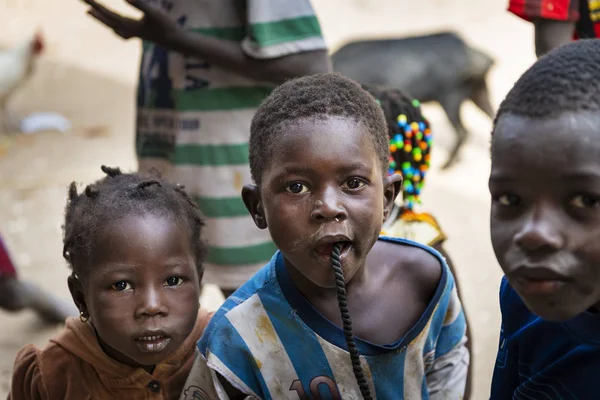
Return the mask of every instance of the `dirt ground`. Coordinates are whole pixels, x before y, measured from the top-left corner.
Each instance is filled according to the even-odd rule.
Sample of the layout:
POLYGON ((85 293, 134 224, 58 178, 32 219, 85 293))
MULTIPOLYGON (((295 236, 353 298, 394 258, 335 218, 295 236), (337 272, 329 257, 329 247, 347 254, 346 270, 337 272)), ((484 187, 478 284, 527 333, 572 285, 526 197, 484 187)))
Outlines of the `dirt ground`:
MULTIPOLYGON (((124 42, 86 17, 84 4, 75 0, 0 0, 0 46, 16 44, 37 27, 41 27, 50 44, 34 77, 15 98, 11 106, 14 112, 22 116, 35 111, 57 111, 73 122, 73 131, 67 134, 46 133, 29 136, 0 136, 0 228, 13 253, 21 275, 64 298, 69 299, 66 283, 68 271, 61 256, 61 224, 67 185, 72 181, 87 183, 101 176, 99 165, 117 165, 127 170, 135 168, 133 144, 134 94, 140 45, 137 41, 124 42)), ((448 249, 455 262, 463 289, 465 305, 470 315, 475 344, 475 400, 488 398, 499 328, 498 289, 501 273, 493 255, 489 238, 487 176, 489 172, 488 144, 491 121, 470 104, 464 107, 463 115, 472 135, 463 153, 461 164, 451 171, 442 173, 436 166, 430 176, 424 196, 425 207, 436 215, 449 235, 448 249)), ((350 38, 365 36, 399 36, 449 29, 458 30, 468 42, 492 55, 497 61, 489 80, 496 107, 519 75, 534 61, 531 26, 506 13, 504 1, 498 0, 395 0, 313 0, 329 45, 333 50, 350 38)), ((0 311, 0 398, 6 397, 14 357, 19 348, 28 343, 42 345, 61 328, 44 328, 30 312, 13 315, 0 311)), ((434 165, 439 166, 453 138, 449 124, 437 106, 427 104, 426 111, 433 124, 437 147, 434 153, 434 165)), ((221 298, 212 291, 203 299, 213 309, 219 305, 221 298)), ((105 2, 123 10, 128 8, 119 0, 105 2)))

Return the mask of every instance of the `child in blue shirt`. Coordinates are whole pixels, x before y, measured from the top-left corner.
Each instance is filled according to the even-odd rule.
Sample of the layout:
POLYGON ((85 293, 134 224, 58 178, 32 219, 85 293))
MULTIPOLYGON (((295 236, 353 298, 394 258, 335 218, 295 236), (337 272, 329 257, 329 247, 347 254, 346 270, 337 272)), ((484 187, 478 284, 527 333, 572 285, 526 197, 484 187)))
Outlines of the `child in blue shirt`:
POLYGON ((600 370, 600 206, 600 40, 592 39, 567 44, 543 56, 518 80, 501 105, 494 125, 491 149, 492 165, 489 186, 492 197, 491 216, 491 239, 496 256, 505 274, 501 285, 500 300, 503 321, 490 399, 597 399, 600 370))
MULTIPOLYGON (((468 367, 464 316, 451 274, 443 258, 433 249, 409 240, 379 237, 383 224, 401 187, 401 174, 388 174, 390 152, 387 127, 381 108, 373 98, 355 82, 336 74, 320 74, 286 82, 271 93, 253 119, 250 141, 250 165, 255 185, 246 186, 242 193, 247 208, 259 228, 268 229, 279 250, 268 264, 228 299, 213 318, 199 344, 199 349, 215 373, 215 382, 223 398, 310 399, 402 398, 461 399, 464 393, 468 367)), ((194 386, 193 369, 186 387, 194 386)))

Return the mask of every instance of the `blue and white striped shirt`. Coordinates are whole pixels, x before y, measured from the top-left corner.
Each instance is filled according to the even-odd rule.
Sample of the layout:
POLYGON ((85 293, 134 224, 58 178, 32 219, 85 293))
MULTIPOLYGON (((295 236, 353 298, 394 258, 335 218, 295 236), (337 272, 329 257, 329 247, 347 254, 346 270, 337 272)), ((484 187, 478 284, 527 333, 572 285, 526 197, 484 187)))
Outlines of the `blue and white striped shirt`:
MULTIPOLYGON (((287 273, 282 255, 278 251, 267 265, 227 300, 211 320, 199 345, 200 352, 206 357, 209 367, 223 376, 235 387, 247 394, 264 399, 345 399, 360 398, 360 391, 354 377, 342 329, 325 318, 296 289, 287 273)), ((452 276, 444 260, 435 250, 412 241, 381 237, 386 241, 398 244, 399 257, 403 246, 419 247, 438 258, 443 269, 438 287, 426 310, 414 327, 401 339, 389 345, 378 345, 356 338, 362 365, 371 386, 371 392, 377 399, 461 399, 464 392, 469 357, 465 345, 465 321, 452 276)))

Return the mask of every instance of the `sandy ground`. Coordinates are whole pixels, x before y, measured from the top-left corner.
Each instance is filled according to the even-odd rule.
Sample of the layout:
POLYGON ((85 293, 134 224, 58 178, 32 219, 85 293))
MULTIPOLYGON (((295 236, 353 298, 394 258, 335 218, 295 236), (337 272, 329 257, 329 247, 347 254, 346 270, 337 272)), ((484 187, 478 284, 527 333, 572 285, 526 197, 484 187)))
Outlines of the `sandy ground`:
MULTIPOLYGON (((69 134, 47 133, 30 136, 0 136, 0 226, 19 266, 20 274, 65 299, 69 298, 66 283, 68 271, 61 256, 61 223, 68 183, 72 181, 87 183, 101 176, 100 164, 118 165, 127 170, 135 168, 133 145, 134 95, 140 43, 121 41, 105 29, 86 18, 84 5, 74 0, 0 0, 0 46, 15 44, 37 27, 41 27, 49 39, 49 47, 34 77, 15 98, 11 106, 17 114, 24 115, 34 111, 57 111, 68 117, 75 127, 69 134)), ((432 173, 424 197, 426 207, 437 215, 449 235, 448 248, 458 269, 458 277, 462 283, 465 305, 470 315, 475 343, 475 399, 487 399, 497 343, 499 316, 497 296, 501 273, 493 255, 489 239, 487 177, 489 170, 488 144, 491 121, 469 103, 462 111, 472 135, 463 153, 461 164, 451 171, 443 173, 436 167, 432 173)), ((329 45, 334 49, 350 38, 364 36, 398 36, 448 29, 458 30, 473 45, 491 54, 498 61, 489 79, 496 106, 519 75, 534 61, 531 26, 506 13, 502 0, 426 0, 418 1, 366 0, 313 0, 329 45)), ((13 315, 0 311, 0 399, 6 396, 14 354, 27 342, 42 345, 60 328, 45 328, 29 312, 13 315)), ((450 127, 438 106, 428 105, 425 109, 433 123, 437 149, 434 154, 434 164, 439 165, 453 137, 450 127)), ((203 300, 212 308, 219 306, 220 299, 213 290, 203 300)), ((126 11, 120 0, 106 1, 126 11)))

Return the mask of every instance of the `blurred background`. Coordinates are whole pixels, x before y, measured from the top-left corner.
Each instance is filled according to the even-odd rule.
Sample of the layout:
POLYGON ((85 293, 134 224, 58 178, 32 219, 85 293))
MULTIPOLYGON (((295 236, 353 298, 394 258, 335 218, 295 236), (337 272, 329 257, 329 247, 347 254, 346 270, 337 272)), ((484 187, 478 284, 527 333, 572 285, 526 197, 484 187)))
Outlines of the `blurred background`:
MULTIPOLYGON (((72 181, 88 183, 102 176, 99 166, 104 164, 130 170, 136 168, 134 153, 134 98, 141 44, 137 40, 123 41, 85 15, 84 4, 76 0, 0 0, 0 48, 13 46, 25 40, 39 27, 43 32, 47 46, 32 77, 13 99, 9 107, 19 118, 34 112, 56 112, 67 118, 73 126, 66 133, 0 134, 0 228, 21 276, 64 299, 69 299, 66 281, 69 272, 62 257, 61 227, 68 183, 72 181)), ((462 109, 464 123, 471 134, 457 166, 447 172, 440 169, 454 138, 453 129, 439 106, 427 103, 424 109, 432 124, 435 137, 433 165, 423 197, 425 208, 436 215, 449 237, 447 248, 455 263, 474 334, 475 348, 474 399, 488 399, 499 328, 498 290, 501 273, 491 249, 488 225, 489 199, 488 191, 490 119, 468 102, 462 109)), ((519 75, 535 60, 532 27, 507 12, 505 0, 312 0, 331 52, 350 40, 368 37, 398 37, 448 30, 457 31, 468 44, 492 56, 496 60, 488 81, 495 109, 519 75)), ((0 398, 7 396, 12 365, 16 352, 28 342, 43 346, 61 327, 45 328, 31 312, 12 314, 0 310, 0 398)), ((222 299, 218 290, 208 290, 202 298, 206 306, 217 309, 222 299)), ((122 11, 131 11, 121 0, 108 0, 104 3, 122 11)))

